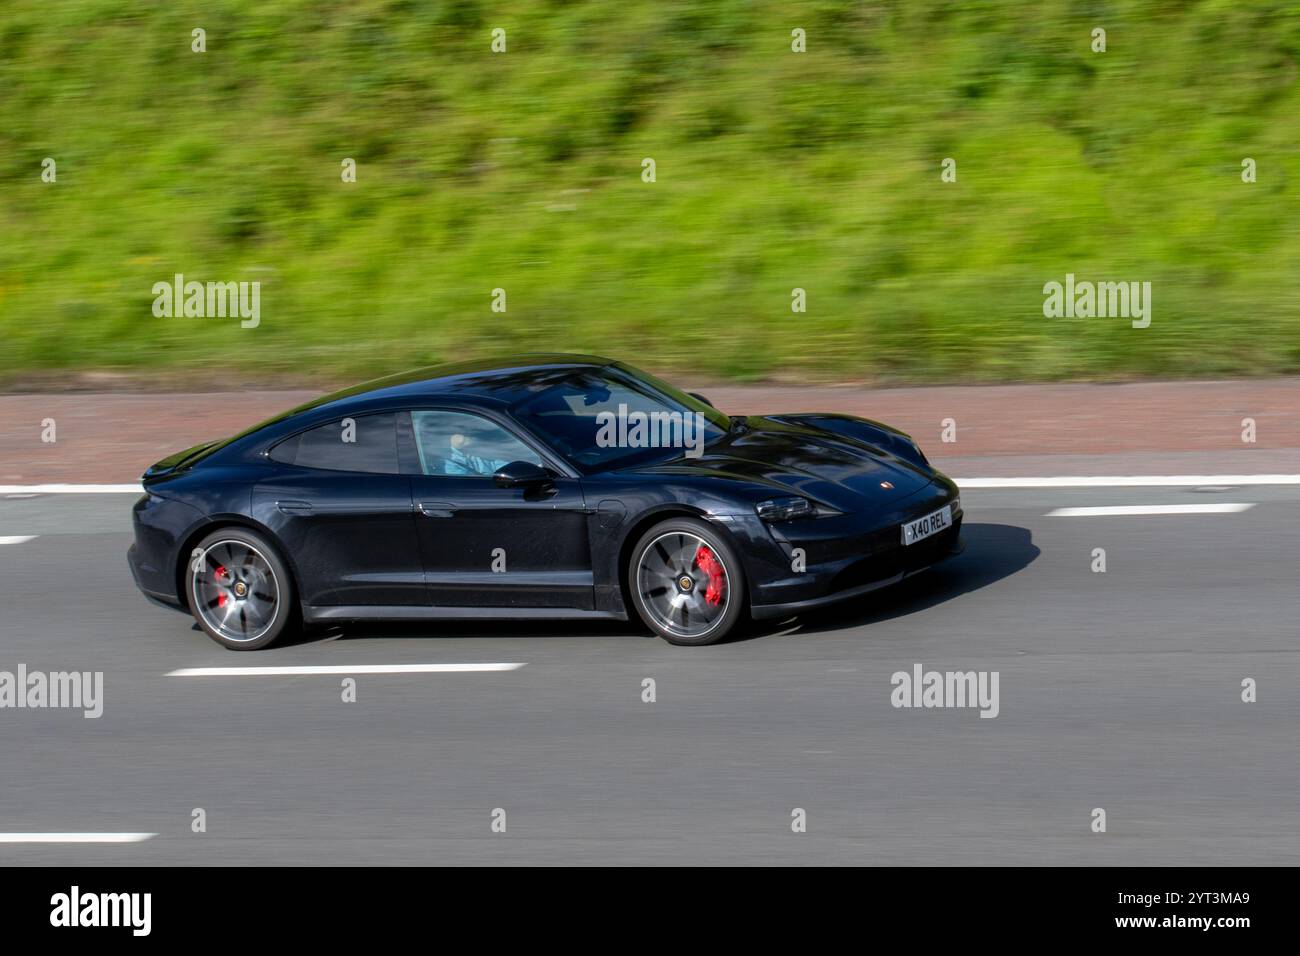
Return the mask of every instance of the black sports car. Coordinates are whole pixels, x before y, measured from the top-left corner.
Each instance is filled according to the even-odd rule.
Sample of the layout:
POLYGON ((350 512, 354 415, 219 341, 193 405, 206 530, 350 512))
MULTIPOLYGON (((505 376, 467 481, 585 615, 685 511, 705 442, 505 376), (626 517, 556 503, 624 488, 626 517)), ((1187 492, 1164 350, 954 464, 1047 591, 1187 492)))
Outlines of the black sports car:
POLYGON ((229 649, 265 648, 294 626, 353 620, 423 620, 447 618, 628 618, 630 610, 667 641, 690 646, 717 642, 742 619, 787 616, 897 582, 958 550, 962 511, 956 485, 932 467, 909 436, 877 422, 836 414, 727 417, 708 403, 620 362, 588 356, 554 355, 434 367, 381 379, 311 402, 228 439, 196 446, 158 462, 143 475, 145 494, 134 506, 135 541, 128 556, 137 585, 150 599, 191 612, 208 635, 229 649))

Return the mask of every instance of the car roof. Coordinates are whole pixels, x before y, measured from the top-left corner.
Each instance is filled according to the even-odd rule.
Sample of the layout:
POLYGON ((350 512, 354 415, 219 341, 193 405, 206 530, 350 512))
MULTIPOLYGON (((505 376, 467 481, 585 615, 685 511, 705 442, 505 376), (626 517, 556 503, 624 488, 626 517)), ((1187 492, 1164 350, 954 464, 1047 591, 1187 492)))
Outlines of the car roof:
POLYGON ((334 411, 442 397, 486 405, 511 406, 536 391, 538 385, 561 380, 576 368, 602 368, 616 364, 616 360, 592 355, 560 353, 532 353, 422 367, 375 379, 325 395, 292 409, 276 419, 281 420, 328 406, 334 411))
POLYGON ((400 399, 445 396, 451 395, 459 399, 478 398, 511 404, 513 399, 522 398, 541 383, 562 377, 563 373, 579 367, 601 368, 614 364, 614 360, 596 356, 559 353, 509 355, 498 358, 428 366, 397 373, 343 389, 321 397, 295 410, 303 411, 324 405, 345 402, 351 399, 391 398, 400 399))
POLYGON ((241 455, 276 441, 305 424, 311 427, 333 415, 374 412, 428 399, 453 401, 457 404, 509 408, 551 381, 560 382, 579 368, 602 368, 621 364, 612 359, 582 354, 541 353, 518 355, 424 367, 390 375, 331 393, 280 413, 229 438, 205 447, 201 457, 217 460, 224 454, 241 455))

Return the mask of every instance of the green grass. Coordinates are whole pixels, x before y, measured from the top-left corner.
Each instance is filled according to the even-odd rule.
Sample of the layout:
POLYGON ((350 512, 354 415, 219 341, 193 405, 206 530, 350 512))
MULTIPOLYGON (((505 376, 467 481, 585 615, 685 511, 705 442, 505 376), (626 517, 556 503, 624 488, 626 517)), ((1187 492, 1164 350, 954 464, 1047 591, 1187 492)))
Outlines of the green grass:
POLYGON ((211 3, 93 0, 5 0, 0 26, 0 382, 100 369, 335 380, 482 353, 551 349, 612 354, 647 366, 743 380, 960 381, 1246 375, 1300 372, 1300 94, 1300 14, 1287 2, 769 2, 762 0, 439 3, 393 0, 228 0, 211 3), (233 319, 153 318, 151 286, 179 272, 197 280, 261 280, 261 327, 243 331, 233 319), (1141 331, 1122 319, 1045 319, 1042 286, 1070 272, 1080 279, 1152 281, 1153 324, 1141 331), (808 312, 791 314, 792 288, 807 289, 808 312), (358 160, 358 183, 340 182, 343 158, 358 160), (490 52, 492 28, 507 30, 508 53, 490 52), (807 30, 808 53, 790 52, 792 28, 807 30), (958 182, 940 182, 942 158, 957 159, 958 182), (1108 52, 1092 53, 1090 30, 1107 29, 1108 52), (207 53, 190 52, 192 28, 207 30, 207 53), (41 183, 41 160, 56 159, 58 183, 41 183), (1242 158, 1257 160, 1258 182, 1241 182, 1242 158), (641 182, 642 158, 657 160, 657 183, 641 182), (507 313, 489 311, 495 287, 508 292, 507 313))

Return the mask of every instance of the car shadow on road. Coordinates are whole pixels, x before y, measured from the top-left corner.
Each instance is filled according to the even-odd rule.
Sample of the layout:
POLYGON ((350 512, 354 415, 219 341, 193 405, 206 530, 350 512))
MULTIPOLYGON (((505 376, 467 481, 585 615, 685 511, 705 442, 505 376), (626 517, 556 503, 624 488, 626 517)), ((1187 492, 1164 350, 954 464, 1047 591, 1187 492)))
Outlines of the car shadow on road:
POLYGON ((758 639, 778 633, 791 633, 792 622, 798 623, 793 633, 818 633, 863 626, 914 614, 989 586, 1022 570, 1041 554, 1028 529, 1004 524, 970 523, 962 527, 964 551, 959 555, 893 586, 795 617, 756 622, 731 640, 740 641, 758 639))
MULTIPOLYGON (((996 583, 1028 566, 1040 554, 1028 529, 1002 524, 974 523, 963 526, 964 553, 900 583, 825 609, 786 618, 757 622, 741 629, 723 643, 746 642, 785 633, 819 633, 857 627, 914 614, 996 583)), ((449 620, 434 622, 360 622, 315 629, 282 641, 279 647, 341 639, 400 638, 601 638, 654 637, 641 623, 608 620, 504 621, 449 620)))

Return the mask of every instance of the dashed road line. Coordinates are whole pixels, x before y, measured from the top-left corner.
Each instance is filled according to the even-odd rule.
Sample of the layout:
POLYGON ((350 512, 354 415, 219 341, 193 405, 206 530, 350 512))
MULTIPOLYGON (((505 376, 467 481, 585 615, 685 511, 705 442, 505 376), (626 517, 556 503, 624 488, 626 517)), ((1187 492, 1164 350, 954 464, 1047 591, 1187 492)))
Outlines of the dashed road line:
POLYGON ((0 536, 0 545, 4 545, 21 544, 35 539, 37 535, 11 535, 9 536, 0 536))
POLYGON ((524 667, 524 662, 490 662, 486 663, 364 665, 332 665, 184 668, 168 672, 166 676, 173 677, 287 676, 297 676, 331 674, 340 675, 426 673, 463 673, 512 671, 524 667))
POLYGON ((153 832, 34 832, 28 833, 10 832, 0 834, 0 844, 117 844, 142 842, 158 835, 153 832))
POLYGON ((1188 514, 1221 514, 1242 512, 1254 507, 1254 503, 1207 503, 1205 504, 1181 504, 1081 507, 1056 508, 1046 514, 1050 517, 1088 517, 1133 516, 1188 514))

